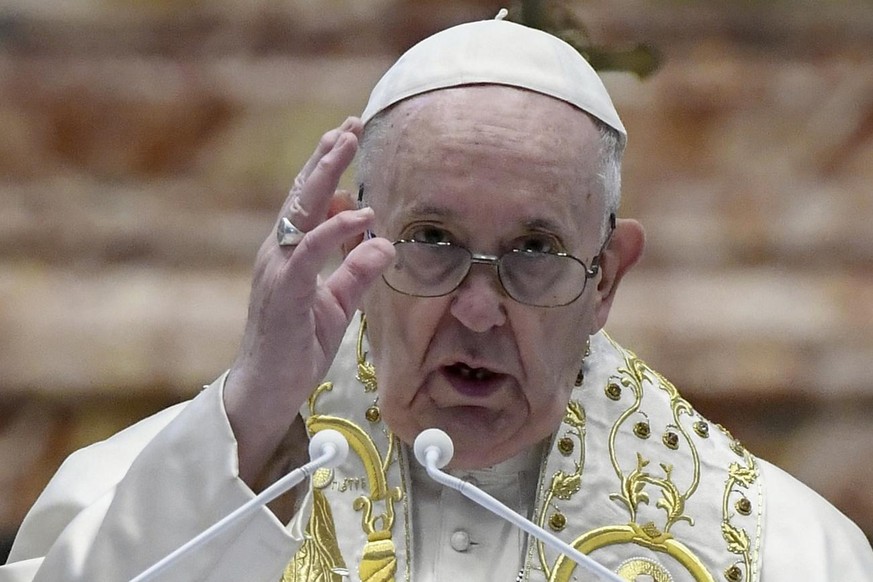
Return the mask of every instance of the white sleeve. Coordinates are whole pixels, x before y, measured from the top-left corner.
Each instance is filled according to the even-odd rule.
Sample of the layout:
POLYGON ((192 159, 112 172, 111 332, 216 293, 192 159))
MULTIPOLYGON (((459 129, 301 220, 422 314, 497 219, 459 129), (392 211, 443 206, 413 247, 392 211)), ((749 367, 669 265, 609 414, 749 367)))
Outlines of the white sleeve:
MULTIPOLYGON (((0 567, 0 582, 126 582, 255 496, 238 475, 237 445, 223 407, 223 376, 190 402, 172 407, 68 458, 25 518, 5 566, 0 567)), ((302 541, 301 514, 287 528, 266 508, 179 562, 161 580, 276 582, 302 541)))
POLYGON ((782 470, 764 461, 759 461, 766 489, 766 501, 761 562, 761 582, 791 582, 799 580, 814 580, 822 582, 870 582, 873 578, 873 549, 861 530, 850 520, 818 494, 782 470))

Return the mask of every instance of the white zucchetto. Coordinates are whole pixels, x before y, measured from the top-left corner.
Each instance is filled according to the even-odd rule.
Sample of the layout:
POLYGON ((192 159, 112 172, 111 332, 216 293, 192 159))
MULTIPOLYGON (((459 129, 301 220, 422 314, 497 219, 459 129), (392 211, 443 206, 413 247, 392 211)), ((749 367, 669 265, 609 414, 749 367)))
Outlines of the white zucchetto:
POLYGON ((576 49, 552 34, 500 19, 461 24, 439 32, 419 42, 400 57, 375 86, 361 118, 365 124, 380 112, 394 104, 410 97, 438 89, 473 84, 496 84, 522 88, 557 98, 578 107, 618 131, 623 143, 627 137, 626 131, 599 76, 576 49))

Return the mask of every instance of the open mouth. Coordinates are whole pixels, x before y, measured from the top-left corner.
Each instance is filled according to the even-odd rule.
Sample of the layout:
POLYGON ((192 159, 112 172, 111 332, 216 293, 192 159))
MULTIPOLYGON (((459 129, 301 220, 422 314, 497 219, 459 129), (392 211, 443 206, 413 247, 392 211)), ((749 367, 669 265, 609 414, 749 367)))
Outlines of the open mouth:
POLYGON ((487 368, 474 368, 462 363, 457 363, 446 367, 448 373, 467 380, 481 381, 488 380, 496 376, 496 374, 487 368))
POLYGON ((471 396, 485 396, 497 389, 504 375, 486 368, 476 367, 472 367, 466 364, 459 362, 443 367, 444 373, 447 378, 454 388, 463 394, 471 396))

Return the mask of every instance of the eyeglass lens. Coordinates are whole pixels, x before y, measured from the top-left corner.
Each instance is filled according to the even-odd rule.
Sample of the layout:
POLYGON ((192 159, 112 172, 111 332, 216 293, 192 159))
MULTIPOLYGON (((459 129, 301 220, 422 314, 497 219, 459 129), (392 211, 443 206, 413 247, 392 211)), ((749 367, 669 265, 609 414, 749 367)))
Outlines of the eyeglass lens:
POLYGON ((508 295, 521 303, 538 306, 558 306, 570 303, 580 296, 584 289, 587 279, 587 270, 584 264, 571 256, 518 251, 506 253, 495 261, 489 258, 474 257, 468 250, 460 246, 441 243, 434 244, 409 241, 397 241, 395 245, 396 253, 394 262, 383 275, 385 282, 398 292, 414 296, 431 297, 441 296, 450 293, 460 285, 474 262, 497 264, 499 279, 508 295))

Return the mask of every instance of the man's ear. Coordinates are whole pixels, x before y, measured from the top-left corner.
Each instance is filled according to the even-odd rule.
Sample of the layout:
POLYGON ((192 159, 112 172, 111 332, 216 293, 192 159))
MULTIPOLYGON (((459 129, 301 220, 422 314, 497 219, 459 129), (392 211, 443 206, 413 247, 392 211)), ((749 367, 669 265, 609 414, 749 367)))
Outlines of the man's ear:
POLYGON ((597 330, 601 329, 606 323, 619 283, 624 276, 639 260, 645 247, 645 234, 642 226, 638 221, 630 219, 618 219, 610 242, 602 254, 600 263, 601 273, 597 287, 597 297, 595 307, 595 322, 597 330))
MULTIPOLYGON (((357 207, 356 203, 351 193, 347 190, 337 190, 333 196, 327 214, 328 219, 346 210, 352 210, 357 207)), ((363 236, 347 241, 344 241, 341 246, 343 257, 344 257, 363 240, 363 236)))

